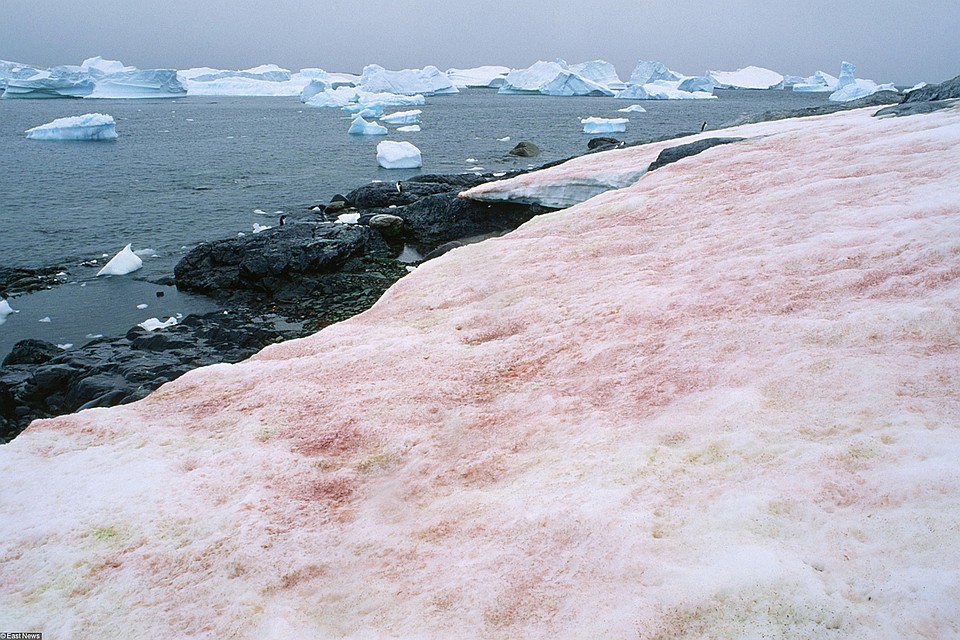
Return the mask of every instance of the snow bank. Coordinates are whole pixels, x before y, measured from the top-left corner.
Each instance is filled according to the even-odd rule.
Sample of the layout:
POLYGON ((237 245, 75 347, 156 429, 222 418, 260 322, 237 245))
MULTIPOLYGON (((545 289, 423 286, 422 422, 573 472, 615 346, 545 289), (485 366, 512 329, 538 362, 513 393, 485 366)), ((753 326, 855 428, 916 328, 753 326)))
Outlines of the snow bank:
POLYGON ((377 144, 377 160, 379 165, 386 169, 407 169, 418 168, 422 166, 422 159, 420 150, 413 143, 405 142, 384 141, 377 144))
POLYGON ((79 116, 60 118, 49 123, 32 128, 26 131, 27 138, 35 140, 54 141, 92 141, 115 140, 118 136, 115 127, 115 121, 112 116, 98 113, 92 113, 79 116))
POLYGON ((594 117, 584 118, 579 120, 583 126, 583 132, 589 134, 609 133, 618 132, 625 132, 626 124, 630 121, 626 118, 613 118, 613 119, 594 117))
POLYGON ((714 71, 708 71, 706 77, 710 79, 716 88, 723 89, 782 89, 784 80, 782 75, 774 71, 760 67, 750 66, 732 72, 714 71))
POLYGON ((98 271, 97 276, 106 275, 125 275, 142 268, 142 259, 131 250, 131 244, 128 244, 112 258, 98 271))
POLYGON ((508 236, 461 248, 422 266, 394 286, 371 310, 310 337, 269 347, 247 362, 187 372, 138 403, 37 422, 0 452, 0 497, 2 549, 0 604, 6 626, 56 637, 101 636, 131 628, 138 637, 409 638, 946 638, 960 628, 960 529, 956 526, 960 409, 957 389, 960 225, 960 111, 948 110, 922 116, 879 120, 862 111, 767 125, 766 134, 664 167, 627 189, 599 196, 570 210, 538 217, 508 236))

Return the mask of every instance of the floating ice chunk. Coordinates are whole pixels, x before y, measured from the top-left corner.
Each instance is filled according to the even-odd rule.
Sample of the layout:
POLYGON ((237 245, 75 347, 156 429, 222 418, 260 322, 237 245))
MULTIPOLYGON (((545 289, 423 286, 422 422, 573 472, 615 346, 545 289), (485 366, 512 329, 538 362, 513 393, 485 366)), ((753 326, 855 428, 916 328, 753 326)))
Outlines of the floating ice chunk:
POLYGON ((409 125, 405 126, 397 127, 397 131, 402 132, 417 132, 421 131, 420 125, 409 125))
POLYGON ((350 87, 339 87, 334 89, 326 89, 315 94, 303 101, 307 106, 314 107, 323 107, 342 108, 358 98, 356 90, 350 87))
POLYGON ((176 325, 178 323, 176 317, 170 317, 165 321, 160 321, 158 318, 154 317, 137 324, 142 328, 149 332, 156 330, 165 328, 176 325))
POLYGON ((775 71, 755 66, 749 66, 732 72, 708 71, 707 76, 714 84, 715 88, 726 89, 782 89, 784 77, 775 71))
POLYGON ((386 169, 405 169, 418 168, 422 166, 422 158, 420 150, 413 143, 405 142, 383 141, 377 145, 377 160, 379 165, 386 169))
POLYGON ((397 112, 380 117, 380 121, 390 124, 401 125, 415 124, 420 122, 420 118, 422 111, 418 109, 403 111, 397 112))
POLYGON ((898 91, 893 84, 878 84, 871 80, 854 78, 856 68, 854 64, 844 61, 841 65, 841 71, 836 90, 829 97, 829 101, 840 102, 847 102, 871 95, 880 91, 898 91))
POLYGON ((8 316, 14 313, 18 313, 19 311, 12 308, 9 303, 6 299, 0 298, 0 325, 2 325, 6 320, 8 316))
POLYGON ((634 104, 635 105, 630 105, 624 108, 618 109, 618 112, 630 113, 631 112, 642 113, 646 112, 646 109, 640 105, 634 104))
POLYGON ((266 230, 272 229, 274 227, 267 225, 261 225, 258 223, 253 223, 252 228, 253 226, 252 233, 257 234, 266 230))
POLYGON ((447 69, 446 74, 452 84, 459 88, 496 88, 502 86, 506 80, 506 76, 510 71, 509 67, 489 65, 466 69, 447 69))
POLYGON ((615 96, 619 99, 642 100, 668 100, 691 99, 712 99, 717 97, 714 94, 703 91, 690 92, 681 90, 665 84, 653 83, 639 85, 633 85, 615 96))
POLYGON ((615 118, 611 119, 596 117, 591 117, 579 120, 583 126, 583 132, 589 134, 621 132, 625 132, 626 124, 630 121, 626 118, 615 118))
POLYGON ((637 64, 631 74, 629 81, 629 85, 642 85, 652 83, 659 81, 669 81, 667 82, 679 81, 682 79, 681 75, 668 69, 663 63, 656 61, 646 61, 640 60, 637 64))
POLYGON ((375 122, 367 122, 362 116, 358 115, 353 120, 351 125, 348 130, 348 134, 359 135, 385 135, 389 132, 387 128, 375 122))
POLYGON ((346 214, 340 214, 337 218, 337 223, 348 224, 356 224, 359 222, 360 214, 358 213, 348 213, 346 214))
POLYGON ((428 66, 422 69, 407 69, 396 71, 391 71, 372 63, 364 68, 360 78, 359 86, 363 91, 378 93, 389 93, 409 96, 418 94, 427 95, 457 94, 458 90, 451 82, 447 75, 441 72, 435 66, 428 66))
POLYGON ((141 258, 152 257, 159 257, 156 251, 152 249, 148 248, 144 248, 136 251, 134 253, 141 258))
POLYGON ((70 349, 74 346, 73 343, 67 343, 59 344, 59 342, 56 346, 61 349, 64 350, 70 349))
POLYGON ((503 142, 508 142, 512 139, 511 138, 510 136, 504 136, 506 137, 499 138, 498 141, 503 142))
POLYGON ((478 161, 474 158, 468 158, 464 161, 467 163, 475 163, 478 161))
POLYGON ((85 140, 89 141, 108 140, 113 140, 118 137, 115 127, 115 122, 112 116, 96 113, 72 117, 60 118, 46 124, 26 130, 27 138, 35 140, 85 140))
POLYGON ((360 103, 367 106, 378 105, 381 107, 394 106, 398 107, 413 106, 421 106, 427 103, 423 94, 403 95, 392 93, 357 91, 357 96, 356 100, 360 103))
POLYGON ((348 113, 361 115, 366 118, 367 116, 372 118, 381 116, 384 108, 382 104, 365 104, 357 102, 349 104, 343 107, 342 110, 348 113))
POLYGON ((136 305, 136 307, 138 310, 142 310, 148 308, 149 305, 144 303, 136 305))
POLYGON ((187 91, 179 81, 175 69, 160 69, 142 70, 134 69, 109 74, 97 80, 93 91, 86 98, 117 99, 174 98, 187 95, 187 91))
POLYGON ((584 77, 556 62, 538 61, 529 68, 520 70, 512 70, 507 76, 506 82, 499 88, 498 93, 507 95, 538 94, 556 96, 611 96, 615 93, 608 88, 584 77))
POLYGON ((125 275, 142 268, 142 259, 131 250, 131 244, 128 244, 117 254, 112 258, 98 271, 97 276, 106 275, 125 275))
POLYGON ((50 317, 46 316, 38 320, 39 323, 51 323, 52 321, 50 317))

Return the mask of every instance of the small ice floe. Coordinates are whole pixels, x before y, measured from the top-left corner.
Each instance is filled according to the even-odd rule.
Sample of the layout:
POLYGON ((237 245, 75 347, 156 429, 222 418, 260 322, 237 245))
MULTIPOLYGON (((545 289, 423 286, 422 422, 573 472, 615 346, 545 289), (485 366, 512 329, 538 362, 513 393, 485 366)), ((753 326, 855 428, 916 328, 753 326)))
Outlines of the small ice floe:
POLYGON ((337 218, 337 223, 350 224, 356 224, 359 222, 360 214, 358 213, 348 213, 346 214, 340 214, 337 218))
POLYGON ((492 174, 494 178, 495 177, 502 177, 506 175, 508 173, 504 171, 502 172, 496 172, 492 174))
POLYGON ((131 244, 127 244, 121 251, 108 261, 106 265, 98 271, 97 276, 106 275, 125 275, 142 268, 142 259, 131 250, 131 244))
POLYGON ((483 167, 479 166, 475 166, 467 169, 468 172, 482 172, 487 170, 483 167))
POLYGON ((474 164, 478 162, 477 159, 473 158, 467 158, 465 161, 465 163, 472 164, 474 164))
POLYGON ((257 234, 263 231, 274 228, 272 226, 266 225, 261 225, 258 223, 253 223, 252 228, 252 233, 257 234))
POLYGON ((638 104, 633 104, 626 107, 617 110, 618 112, 631 113, 629 112, 643 113, 647 110, 642 106, 638 104))
POLYGON ((142 328, 149 332, 159 329, 166 328, 177 324, 177 319, 174 317, 170 317, 165 321, 160 321, 158 318, 154 317, 137 324, 142 328))
POLYGON ((594 117, 591 117, 579 120, 583 126, 583 132, 589 134, 621 132, 625 132, 626 124, 630 121, 626 118, 613 118, 613 119, 594 117))
POLYGON ((262 215, 264 216, 269 215, 268 213, 261 209, 257 208, 253 212, 258 215, 262 215))
POLYGON ((422 167, 422 158, 420 149, 411 143, 407 142, 382 141, 377 146, 377 159, 378 163, 382 168, 389 169, 409 169, 422 167))
POLYGON ((115 127, 115 121, 112 116, 97 113, 72 117, 60 118, 46 124, 26 130, 27 138, 32 140, 59 141, 92 141, 115 140, 118 136, 115 127))
POLYGON ((158 257, 158 255, 156 251, 152 249, 148 248, 144 248, 134 252, 138 257, 143 258, 158 257))
POLYGON ((59 344, 59 342, 56 346, 61 349, 64 350, 70 349, 74 346, 73 343, 67 343, 59 344))
POLYGON ((503 142, 509 142, 511 139, 510 135, 505 137, 499 138, 498 141, 503 142))
POLYGON ((375 122, 369 122, 360 115, 357 115, 352 122, 348 130, 348 134, 357 135, 385 135, 389 132, 387 128, 375 122))
POLYGON ((51 323, 52 321, 50 317, 48 316, 46 316, 38 320, 38 322, 43 323, 51 323))
POLYGON ((379 117, 380 121, 388 124, 401 125, 411 125, 419 123, 422 111, 418 109, 397 112, 379 117))
POLYGON ((139 310, 142 310, 148 308, 149 305, 144 303, 140 304, 139 304, 135 307, 139 310))
POLYGON ((19 311, 11 308, 9 302, 5 299, 0 298, 0 325, 2 325, 6 320, 8 316, 14 313, 19 313, 19 311))
POLYGON ((103 337, 103 334, 97 334, 89 333, 85 336, 87 340, 91 340, 101 338, 103 337))
POLYGON ((416 124, 414 125, 410 125, 398 127, 397 130, 399 132, 417 132, 421 131, 420 125, 416 124))
POLYGON ((238 232, 238 237, 244 237, 247 235, 243 232, 238 232))

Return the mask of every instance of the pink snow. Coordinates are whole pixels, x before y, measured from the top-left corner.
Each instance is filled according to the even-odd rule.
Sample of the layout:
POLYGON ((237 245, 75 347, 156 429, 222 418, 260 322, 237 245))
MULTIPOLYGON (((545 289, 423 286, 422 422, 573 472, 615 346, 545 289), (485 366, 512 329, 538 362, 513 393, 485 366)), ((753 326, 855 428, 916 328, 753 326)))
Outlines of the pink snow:
POLYGON ((401 280, 370 311, 307 338, 269 347, 245 363, 197 369, 132 405, 37 422, 0 452, 4 489, 0 494, 0 618, 7 630, 42 631, 46 637, 319 638, 940 638, 960 635, 960 529, 958 515, 960 440, 960 109, 919 116, 875 120, 865 110, 765 125, 764 134, 677 162, 567 210, 537 218, 507 236, 452 251, 401 280))

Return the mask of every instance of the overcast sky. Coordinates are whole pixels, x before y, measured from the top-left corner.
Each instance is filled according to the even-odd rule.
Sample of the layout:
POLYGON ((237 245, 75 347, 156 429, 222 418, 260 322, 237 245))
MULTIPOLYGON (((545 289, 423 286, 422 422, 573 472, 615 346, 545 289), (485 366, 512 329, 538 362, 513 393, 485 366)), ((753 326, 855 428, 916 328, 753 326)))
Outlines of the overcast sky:
POLYGON ((520 0, 377 0, 85 0, 2 0, 0 22, 0 58, 37 65, 77 64, 96 54, 142 68, 187 68, 200 65, 234 70, 271 62, 293 70, 309 67, 358 72, 371 61, 392 69, 435 65, 441 69, 496 64, 524 68, 539 59, 563 58, 572 63, 601 58, 614 63, 621 77, 627 79, 637 59, 658 60, 675 70, 697 76, 708 70, 732 70, 755 63, 786 74, 809 75, 821 69, 837 75, 841 59, 856 63, 859 77, 901 84, 942 81, 960 73, 960 0, 621 0, 594 0, 539 2, 520 0))

